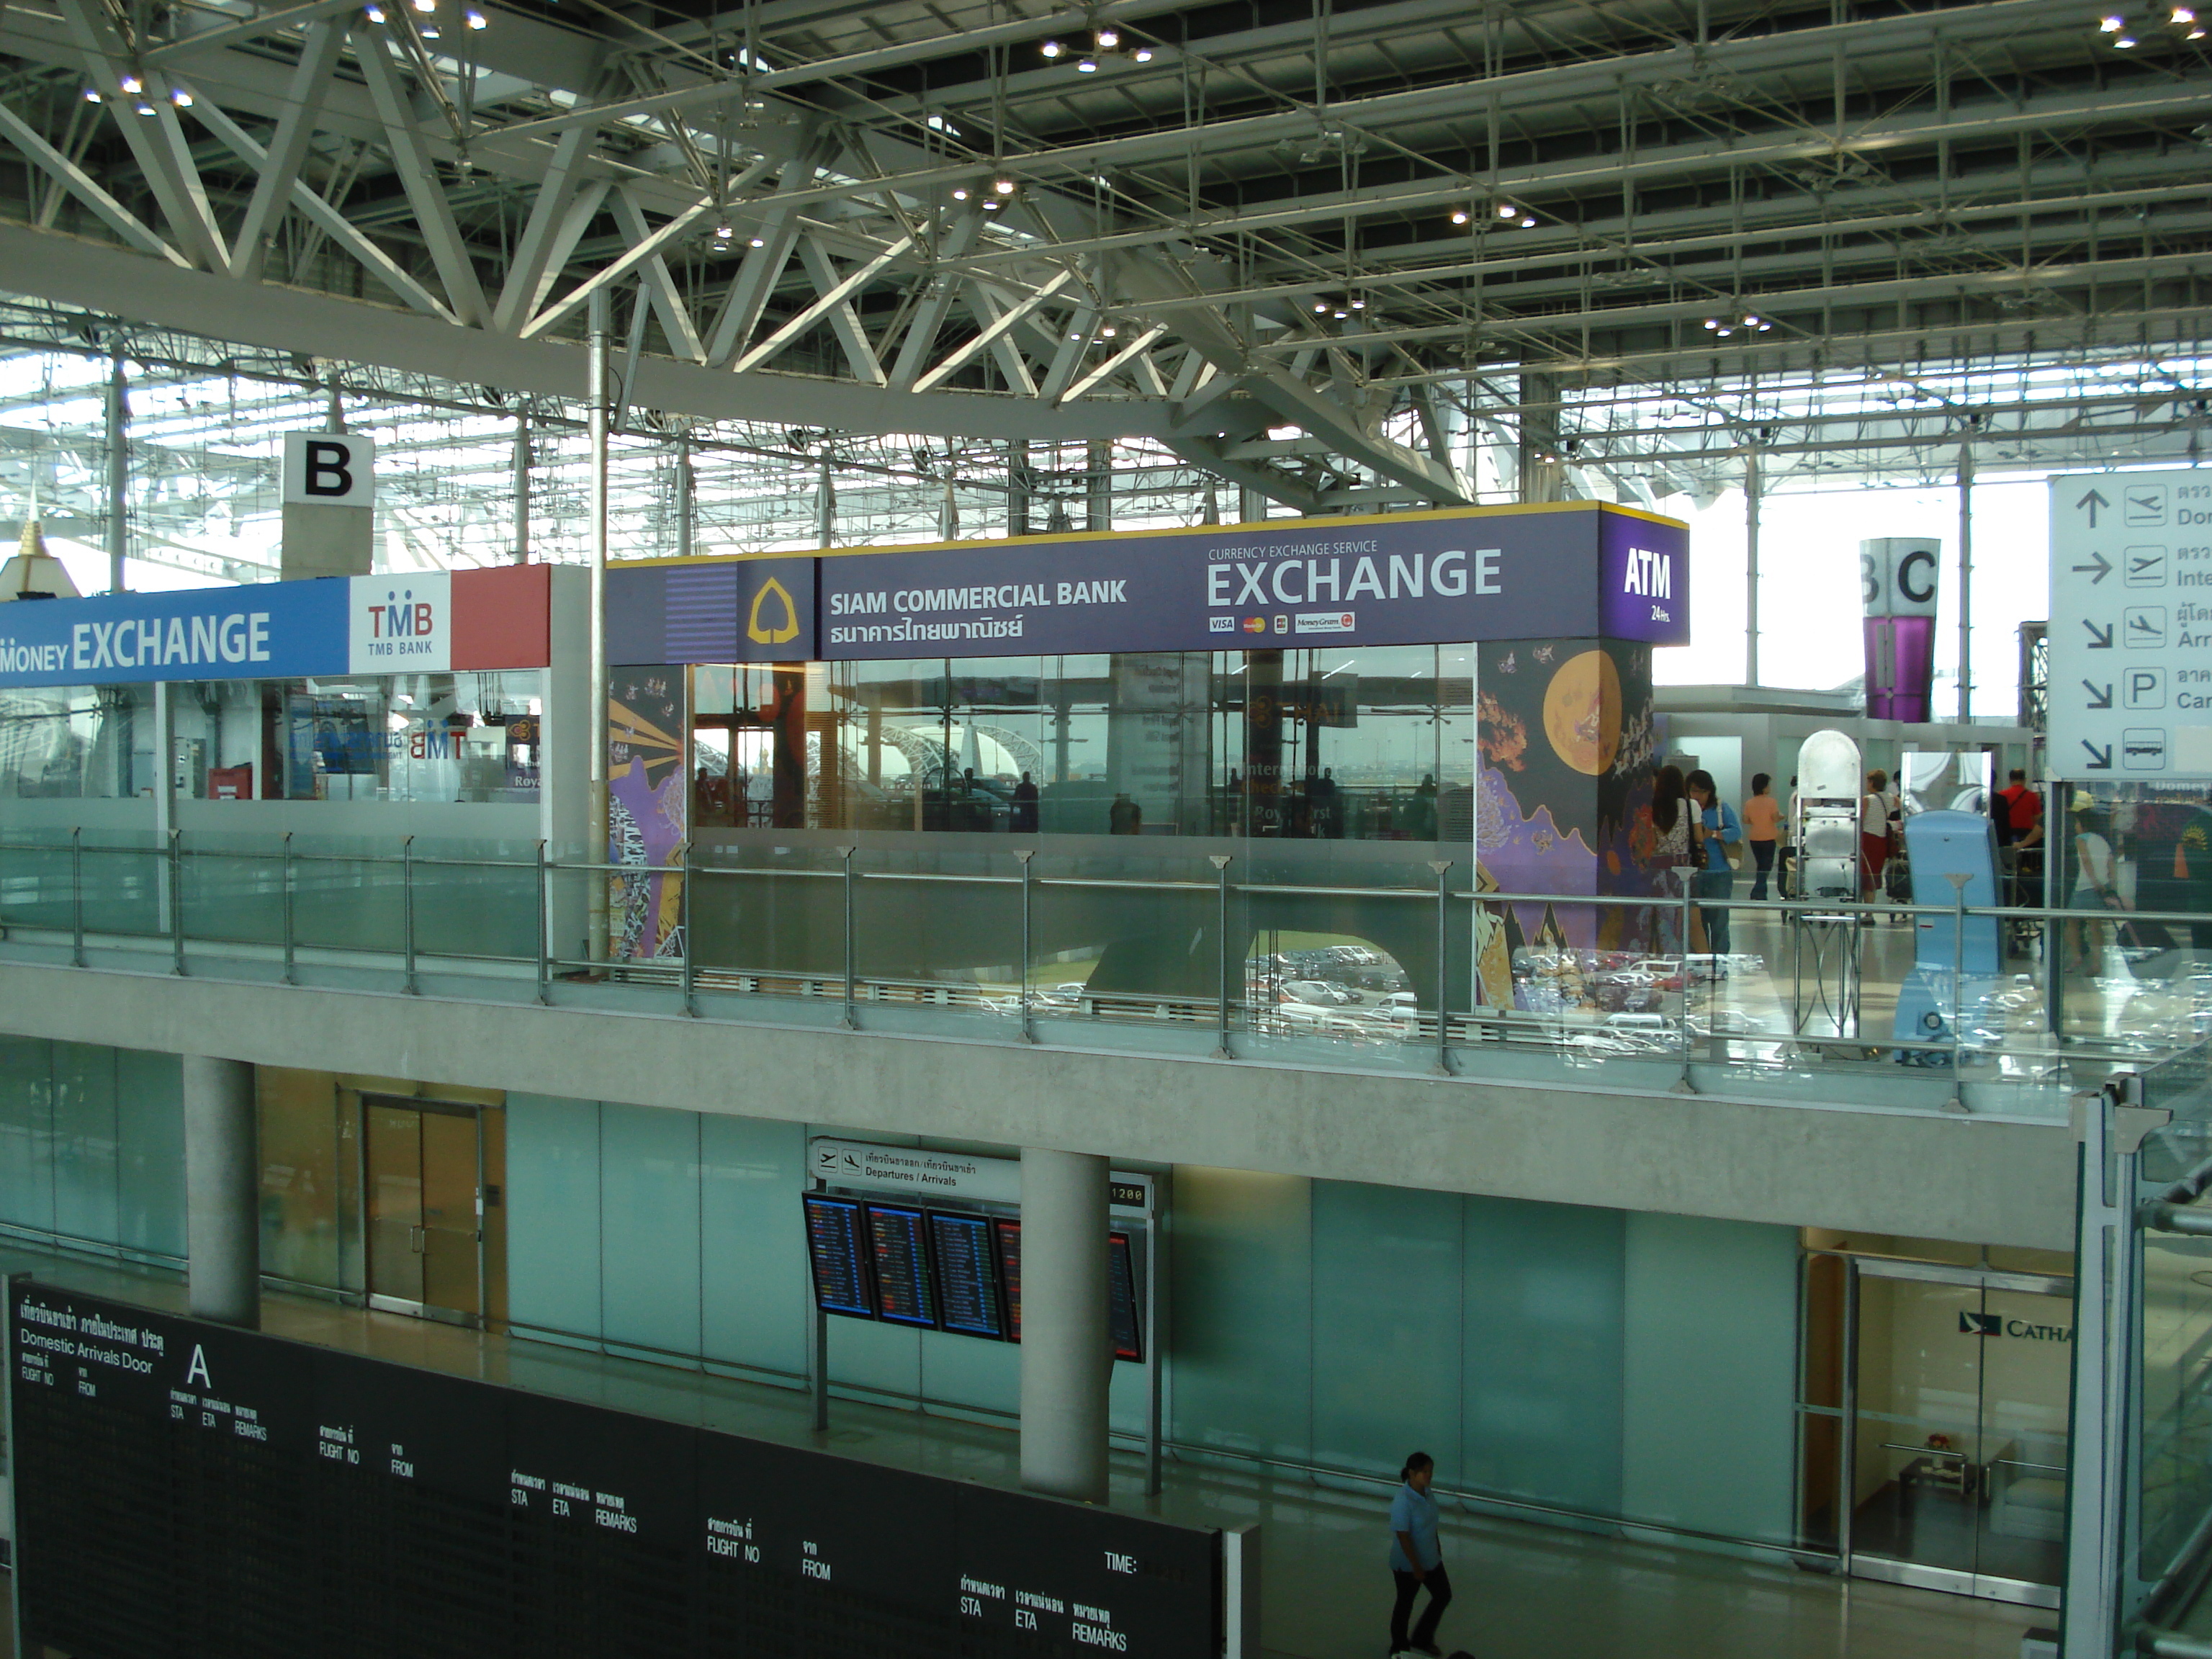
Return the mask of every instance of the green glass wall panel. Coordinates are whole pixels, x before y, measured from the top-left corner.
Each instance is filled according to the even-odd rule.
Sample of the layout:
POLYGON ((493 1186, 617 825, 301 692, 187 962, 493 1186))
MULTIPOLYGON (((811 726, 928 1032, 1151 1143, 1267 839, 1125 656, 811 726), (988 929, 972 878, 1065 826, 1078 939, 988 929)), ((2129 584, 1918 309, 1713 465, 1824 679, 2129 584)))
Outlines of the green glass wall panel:
POLYGON ((0 1041, 0 1220, 44 1231, 52 1231, 54 1218, 51 1092, 52 1044, 43 1039, 9 1038, 0 1041))
POLYGON ((701 1293, 707 1358, 795 1376, 807 1374, 810 1310, 805 1237, 799 1195, 805 1181, 805 1131, 804 1125, 707 1115, 701 1120, 701 1293))
POLYGON ((1621 1474, 1624 1214, 1617 1211, 1470 1195, 1465 1198, 1462 1480, 1480 1490, 1605 1514, 1619 1513, 1621 1474))
POLYGON ((507 1109, 507 1210, 510 1318, 515 1324, 596 1340, 601 1325, 599 1105, 596 1103, 510 1092, 507 1109))
POLYGON ((1626 1516, 1739 1538, 1792 1542, 1797 1234, 1789 1227, 1633 1212, 1626 1218, 1622 1511, 1626 1516))
POLYGON ((933 1331, 923 1334, 919 1346, 923 1395, 927 1399, 1018 1417, 1020 1407, 1020 1352, 1019 1346, 933 1331))
POLYGON ((1191 1167, 1176 1170, 1172 1272, 1173 1438, 1195 1445, 1274 1457, 1304 1459, 1311 1449, 1312 1315, 1310 1183, 1303 1178, 1191 1167))
POLYGON ((833 1383, 875 1390, 907 1398, 919 1396, 922 1385, 921 1352, 922 1334, 915 1328, 833 1316, 828 1322, 829 1374, 833 1383))
POLYGON ((604 1103, 600 1113, 601 1164, 600 1238, 603 1284, 601 1331, 605 1340, 690 1356, 701 1352, 700 1117, 698 1114, 604 1103))
POLYGON ((117 1183, 117 1243, 127 1249, 180 1258, 186 1253, 180 1060, 173 1055, 125 1049, 115 1051, 117 1121, 119 1152, 117 1183))
POLYGON ((58 1042, 52 1045, 53 1225, 57 1233, 70 1238, 108 1243, 117 1243, 118 1136, 116 1096, 116 1049, 58 1042))
POLYGON ((1313 1457, 1329 1467, 1395 1475, 1408 1452, 1421 1448, 1438 1458, 1440 1480, 1451 1486, 1461 1479, 1453 1454, 1460 1439, 1462 1200, 1459 1195, 1337 1182, 1316 1182, 1311 1188, 1313 1457))

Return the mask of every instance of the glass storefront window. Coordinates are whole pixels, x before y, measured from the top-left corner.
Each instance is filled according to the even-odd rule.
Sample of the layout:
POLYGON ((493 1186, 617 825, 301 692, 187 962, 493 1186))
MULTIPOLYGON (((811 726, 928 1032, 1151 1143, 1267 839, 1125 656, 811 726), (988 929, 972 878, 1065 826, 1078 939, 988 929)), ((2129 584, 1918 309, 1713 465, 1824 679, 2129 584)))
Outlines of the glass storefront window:
MULTIPOLYGON (((296 680, 175 683, 168 690, 173 789, 191 799, 363 799, 435 802, 536 802, 539 786, 544 672, 528 670, 296 680)), ((130 685, 21 690, 0 693, 0 797, 131 797, 154 793, 158 740, 154 687, 130 685)))
POLYGON ((20 689, 0 693, 0 795, 21 798, 129 798, 152 792, 156 781, 152 688, 147 685, 20 689))
POLYGON ((1426 841, 1471 834, 1474 729, 1473 646, 1216 652, 696 667, 694 671, 694 825, 701 830, 768 828, 1426 841))

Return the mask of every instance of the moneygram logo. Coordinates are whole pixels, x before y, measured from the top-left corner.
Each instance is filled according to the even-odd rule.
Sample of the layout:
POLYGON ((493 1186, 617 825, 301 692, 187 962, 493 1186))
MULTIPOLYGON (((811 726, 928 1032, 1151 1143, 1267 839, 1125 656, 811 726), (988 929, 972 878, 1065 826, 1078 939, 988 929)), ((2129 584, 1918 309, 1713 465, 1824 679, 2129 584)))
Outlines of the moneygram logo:
POLYGON ((1354 631, 1355 617, 1353 612, 1348 611, 1338 612, 1297 614, 1294 619, 1296 630, 1298 635, 1334 634, 1348 634, 1354 631))

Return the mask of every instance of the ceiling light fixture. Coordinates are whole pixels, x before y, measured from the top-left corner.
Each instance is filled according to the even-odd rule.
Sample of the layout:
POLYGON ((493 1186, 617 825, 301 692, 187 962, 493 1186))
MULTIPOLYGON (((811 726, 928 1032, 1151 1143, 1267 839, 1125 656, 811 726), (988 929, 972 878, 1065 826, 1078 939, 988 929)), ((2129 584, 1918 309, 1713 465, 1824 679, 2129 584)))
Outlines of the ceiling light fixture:
POLYGON ((1141 46, 1133 49, 1130 54, 1133 60, 1139 64, 1152 62, 1155 55, 1153 49, 1149 46, 1141 46))
POLYGON ((102 101, 102 95, 96 88, 87 88, 83 94, 84 101, 97 104, 102 101))
POLYGON ((1497 205, 1496 215, 1501 220, 1510 220, 1519 216, 1520 210, 1510 202, 1501 202, 1497 205))
POLYGON ((488 20, 485 14, 479 10, 471 9, 465 15, 465 26, 472 31, 480 31, 488 27, 488 20))
POLYGON ((767 245, 764 238, 757 236, 750 238, 749 246, 753 248, 763 248, 767 245))
POLYGON ((2105 15, 2100 21, 2100 27, 2101 32, 2108 33, 2117 33, 2124 30, 2125 20, 2124 16, 2116 14, 2105 15))
POLYGON ((1520 228, 1531 228, 1536 227, 1537 222, 1534 216, 1524 214, 1519 221, 1520 228))
POLYGON ((387 19, 384 9, 380 5, 371 3, 365 8, 365 15, 368 21, 374 24, 383 24, 387 19))
POLYGON ((951 192, 952 200, 963 202, 969 199, 970 191, 964 186, 956 186, 951 192))
POLYGON ((1065 49, 1060 42, 1055 40, 1049 40, 1041 44, 1040 49, 1041 55, 1048 59, 1054 59, 1061 56, 1065 49))
POLYGON ((2113 44, 2116 48, 2129 49, 2136 46, 2138 43, 2134 37, 2123 33, 2114 37, 2113 44))
POLYGON ((170 99, 173 105, 179 108, 187 108, 192 106, 194 100, 191 94, 182 88, 173 88, 170 94, 170 99))
POLYGON ((2172 9, 2169 21, 2176 26, 2192 25, 2196 21, 2196 15, 2192 9, 2186 6, 2176 5, 2172 9))
POLYGON ((1012 197, 1018 187, 1016 182, 1010 179, 1002 177, 994 181, 993 189, 999 197, 1012 197))
POLYGON ((1095 58, 1085 56, 1079 60, 1076 66, 1079 72, 1088 74, 1097 72, 1099 66, 1095 58))
POLYGON ((125 76, 121 78, 118 83, 121 90, 125 93, 135 94, 143 91, 143 84, 140 78, 135 76, 125 76))
POLYGON ((1455 210, 1450 216, 1450 222, 1456 226, 1467 225, 1470 220, 1470 214, 1466 210, 1455 210))
POLYGON ((1098 50, 1109 52, 1115 50, 1120 45, 1120 37, 1117 30, 1110 27, 1102 27, 1096 33, 1095 40, 1098 50))

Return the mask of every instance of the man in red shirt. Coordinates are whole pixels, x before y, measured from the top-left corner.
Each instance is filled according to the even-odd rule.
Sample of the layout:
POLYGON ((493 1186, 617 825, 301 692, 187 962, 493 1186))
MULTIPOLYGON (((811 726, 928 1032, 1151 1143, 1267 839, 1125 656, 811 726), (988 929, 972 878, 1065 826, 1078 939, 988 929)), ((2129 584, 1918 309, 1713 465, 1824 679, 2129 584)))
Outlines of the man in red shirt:
POLYGON ((2015 769, 2010 771, 2008 787, 1996 793, 1999 805, 1992 813, 2000 844, 2034 844, 2041 836, 2030 833, 2039 830, 2043 805, 2039 793, 2027 786, 2025 770, 2015 769))

